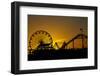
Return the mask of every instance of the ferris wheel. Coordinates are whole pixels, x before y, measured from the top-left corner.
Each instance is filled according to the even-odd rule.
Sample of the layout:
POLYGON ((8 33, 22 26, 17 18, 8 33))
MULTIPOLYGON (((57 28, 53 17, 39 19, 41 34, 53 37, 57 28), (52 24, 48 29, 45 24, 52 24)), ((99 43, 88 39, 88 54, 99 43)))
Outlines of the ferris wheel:
POLYGON ((38 46, 42 44, 43 45, 44 44, 48 44, 52 45, 53 41, 52 37, 51 36, 48 32, 41 30, 39 30, 35 32, 31 35, 29 42, 29 46, 28 49, 34 49, 38 48, 38 46))

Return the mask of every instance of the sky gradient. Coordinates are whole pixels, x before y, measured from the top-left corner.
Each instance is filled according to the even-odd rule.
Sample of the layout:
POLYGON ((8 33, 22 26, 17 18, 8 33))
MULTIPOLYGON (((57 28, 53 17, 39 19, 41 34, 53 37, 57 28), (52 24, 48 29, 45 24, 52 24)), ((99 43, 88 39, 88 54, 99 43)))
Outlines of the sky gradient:
POLYGON ((28 40, 29 40, 32 34, 33 33, 39 30, 43 30, 48 32, 52 37, 53 41, 53 45, 55 42, 61 42, 65 41, 67 42, 75 36, 80 33, 80 28, 82 28, 84 32, 85 35, 89 34, 87 32, 88 27, 88 23, 86 22, 88 22, 88 18, 86 17, 78 17, 64 16, 50 16, 36 15, 28 15, 28 40))

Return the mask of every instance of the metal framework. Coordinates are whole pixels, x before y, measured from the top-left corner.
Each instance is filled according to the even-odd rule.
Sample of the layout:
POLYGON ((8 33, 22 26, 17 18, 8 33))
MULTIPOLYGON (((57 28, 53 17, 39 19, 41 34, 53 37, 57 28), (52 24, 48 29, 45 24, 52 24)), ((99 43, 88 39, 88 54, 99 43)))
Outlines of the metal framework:
POLYGON ((87 36, 83 34, 79 34, 77 35, 73 38, 67 42, 63 42, 63 43, 60 49, 65 49, 65 47, 67 47, 72 41, 73 45, 73 49, 75 45, 74 42, 76 39, 81 39, 82 43, 82 48, 84 48, 84 39, 86 38, 87 40, 87 36))

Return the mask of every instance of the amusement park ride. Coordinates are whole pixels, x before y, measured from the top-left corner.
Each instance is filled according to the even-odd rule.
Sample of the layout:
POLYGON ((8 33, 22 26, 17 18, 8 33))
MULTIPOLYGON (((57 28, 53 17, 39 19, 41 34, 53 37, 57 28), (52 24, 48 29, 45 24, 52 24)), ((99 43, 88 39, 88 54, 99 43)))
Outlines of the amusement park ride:
POLYGON ((87 37, 84 33, 83 35, 83 29, 80 29, 81 33, 79 34, 78 34, 70 40, 68 42, 64 41, 63 42, 61 47, 59 46, 57 42, 55 42, 54 46, 53 44, 53 40, 51 36, 48 32, 41 30, 37 31, 31 35, 29 42, 28 50, 28 54, 33 54, 34 50, 53 50, 51 49, 56 50, 54 47, 55 46, 59 49, 68 49, 68 46, 71 42, 72 44, 73 50, 75 47, 74 48, 75 44, 74 41, 78 39, 82 39, 81 40, 82 45, 81 48, 84 48, 84 41, 85 39, 87 43, 87 37))
POLYGON ((30 37, 30 40, 29 40, 29 50, 31 50, 29 52, 32 53, 34 49, 41 50, 42 49, 43 50, 43 49, 45 50, 45 49, 54 49, 52 43, 53 43, 53 40, 51 36, 48 32, 41 30, 35 32, 36 32, 32 34, 32 36, 30 37), (36 45, 34 46, 34 45, 36 45), (34 48, 35 47, 35 48, 34 48))

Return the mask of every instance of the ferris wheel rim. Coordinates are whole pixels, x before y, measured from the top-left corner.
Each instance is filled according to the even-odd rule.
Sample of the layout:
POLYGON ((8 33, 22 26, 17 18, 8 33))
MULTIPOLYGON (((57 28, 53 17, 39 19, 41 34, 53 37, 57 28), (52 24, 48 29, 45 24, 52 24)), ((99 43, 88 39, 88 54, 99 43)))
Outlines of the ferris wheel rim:
POLYGON ((39 30, 35 32, 31 35, 29 42, 29 46, 32 50, 31 41, 33 36, 34 38, 34 36, 42 33, 43 35, 45 33, 46 36, 47 34, 50 39, 50 44, 54 43, 53 42, 53 40, 50 34, 46 31, 42 30, 39 30))

